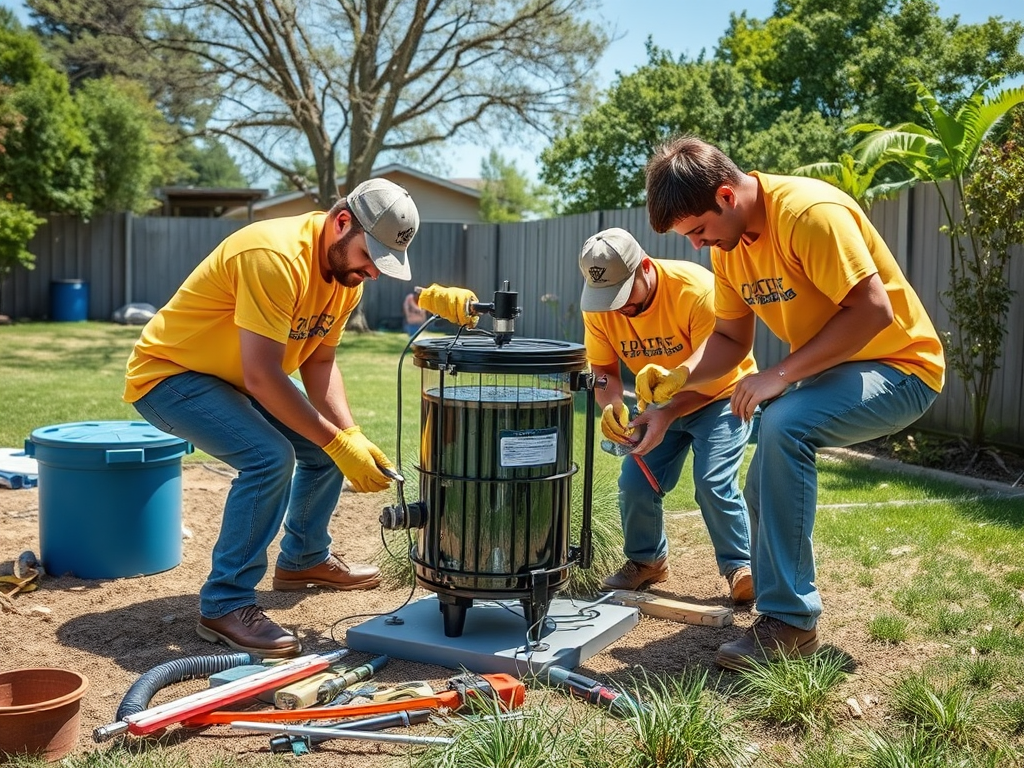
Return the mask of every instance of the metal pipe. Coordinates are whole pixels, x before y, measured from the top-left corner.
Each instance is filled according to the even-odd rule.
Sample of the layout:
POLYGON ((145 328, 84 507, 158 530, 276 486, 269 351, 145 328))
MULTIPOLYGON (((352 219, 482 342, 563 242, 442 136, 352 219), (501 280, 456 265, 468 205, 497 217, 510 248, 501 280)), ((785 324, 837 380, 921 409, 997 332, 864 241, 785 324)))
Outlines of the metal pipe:
POLYGON ((455 740, 446 737, 418 736, 346 730, 324 727, 300 726, 290 726, 273 723, 267 723, 240 721, 230 722, 231 729, 264 732, 281 733, 292 736, 305 736, 319 740, 344 739, 384 742, 419 745, 451 745, 455 740))

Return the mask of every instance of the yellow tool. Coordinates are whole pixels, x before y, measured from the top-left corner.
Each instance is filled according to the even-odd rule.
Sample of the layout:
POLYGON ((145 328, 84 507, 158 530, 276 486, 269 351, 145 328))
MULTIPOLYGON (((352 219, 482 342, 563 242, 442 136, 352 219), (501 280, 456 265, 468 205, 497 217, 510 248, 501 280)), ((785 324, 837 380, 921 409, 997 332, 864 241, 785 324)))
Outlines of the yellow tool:
POLYGON ((381 689, 371 694, 370 699, 374 702, 389 702, 422 697, 427 696, 432 696, 434 692, 430 685, 424 681, 410 681, 391 688, 381 689))
POLYGON ((318 690, 322 684, 339 676, 339 672, 327 671, 316 674, 283 687, 274 693, 274 705, 279 709, 291 710, 311 707, 318 703, 318 690))

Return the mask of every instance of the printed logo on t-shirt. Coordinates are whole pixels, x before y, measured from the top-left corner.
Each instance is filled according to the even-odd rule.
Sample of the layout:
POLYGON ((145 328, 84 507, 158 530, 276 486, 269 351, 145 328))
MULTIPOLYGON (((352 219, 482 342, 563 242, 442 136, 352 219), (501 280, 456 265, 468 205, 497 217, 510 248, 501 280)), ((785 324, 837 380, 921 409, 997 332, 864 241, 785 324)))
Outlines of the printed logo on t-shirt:
POLYGON ((749 305, 761 305, 791 300, 797 297, 796 292, 791 288, 784 287, 782 277, 763 278, 751 283, 744 283, 741 287, 741 294, 745 302, 749 305))
POLYGON ((323 313, 312 318, 303 317, 298 319, 295 326, 289 333, 289 339, 294 340, 300 340, 312 337, 325 337, 332 327, 335 321, 335 319, 333 315, 323 313))
POLYGON ((675 335, 666 337, 659 336, 642 339, 620 340, 620 357, 624 359, 630 359, 638 357, 654 357, 674 355, 684 349, 684 343, 675 343, 675 335))

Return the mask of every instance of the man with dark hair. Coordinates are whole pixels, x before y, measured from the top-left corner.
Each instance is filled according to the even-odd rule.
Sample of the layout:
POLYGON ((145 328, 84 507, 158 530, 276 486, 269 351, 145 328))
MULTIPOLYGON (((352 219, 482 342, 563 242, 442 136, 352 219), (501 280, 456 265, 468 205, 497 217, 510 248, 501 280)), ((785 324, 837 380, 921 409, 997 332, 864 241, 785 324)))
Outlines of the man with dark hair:
MULTIPOLYGON (((719 573, 726 577, 735 604, 753 600, 748 516, 737 479, 751 427, 729 411, 729 397, 737 380, 757 369, 751 353, 718 379, 677 393, 663 408, 650 408, 631 421, 625 404, 620 362, 635 373, 654 358, 668 365, 685 360, 710 334, 714 326, 713 274, 692 262, 652 260, 628 231, 612 227, 586 240, 578 260, 585 282, 581 296, 587 356, 593 372, 607 380, 606 386, 595 390, 597 402, 603 407, 602 434, 643 459, 665 493, 673 490, 692 448, 695 496, 713 544, 719 573)), ((669 578, 668 543, 664 527, 662 494, 655 490, 636 461, 626 458, 620 471, 618 500, 627 561, 618 572, 603 580, 607 590, 636 590, 669 578)))
MULTIPOLYGON (((362 296, 362 281, 384 275, 407 281, 411 276, 406 250, 420 226, 417 208, 406 190, 386 180, 372 179, 361 184, 328 211, 254 223, 229 236, 201 262, 165 306, 146 324, 129 360, 124 397, 155 427, 186 440, 238 470, 226 501, 220 534, 212 553, 212 569, 200 593, 200 637, 264 657, 288 657, 301 652, 299 640, 265 616, 256 604, 255 589, 268 567, 267 550, 284 522, 285 531, 273 579, 274 589, 305 589, 309 584, 343 590, 375 588, 379 582, 379 568, 346 563, 332 552, 328 524, 346 477, 357 493, 387 489, 393 466, 383 452, 362 433, 351 412, 334 355, 347 321, 362 296), (301 376, 305 398, 289 376, 295 371, 301 376)), ((432 287, 420 299, 429 312, 431 297, 440 296, 453 305, 476 299, 469 290, 432 287)))
POLYGON ((747 420, 761 407, 758 444, 748 471, 744 491, 752 523, 752 561, 758 617, 744 637, 721 646, 715 661, 725 668, 742 669, 783 656, 808 656, 820 646, 816 626, 823 607, 816 585, 812 537, 817 498, 816 451, 823 447, 848 445, 896 432, 919 418, 932 404, 943 385, 945 367, 941 343, 919 299, 877 231, 853 199, 827 183, 812 179, 741 171, 724 153, 702 140, 687 135, 659 146, 646 167, 648 213, 655 232, 672 231, 689 239, 696 249, 709 245, 715 277, 715 329, 704 345, 673 370, 650 364, 637 375, 637 397, 656 403, 667 401, 681 388, 719 377, 752 349, 756 316, 791 347, 788 355, 773 366, 740 380, 731 397, 732 413, 747 420))

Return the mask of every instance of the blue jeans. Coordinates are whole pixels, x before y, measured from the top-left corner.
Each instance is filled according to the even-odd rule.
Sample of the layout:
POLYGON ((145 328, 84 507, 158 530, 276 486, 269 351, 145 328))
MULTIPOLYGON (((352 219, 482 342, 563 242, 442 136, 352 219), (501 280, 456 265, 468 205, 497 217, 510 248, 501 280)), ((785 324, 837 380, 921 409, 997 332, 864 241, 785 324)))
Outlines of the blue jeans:
MULTIPOLYGON (((668 429, 662 442, 643 458, 667 494, 677 485, 687 454, 692 448, 695 497, 712 541, 720 574, 724 575, 750 563, 750 530, 746 507, 739 488, 738 475, 752 426, 731 415, 728 399, 711 403, 693 413, 675 420, 668 429)), ((667 555, 668 543, 664 528, 663 504, 634 460, 626 455, 619 478, 619 506, 625 541, 624 552, 628 559, 650 563, 667 555)))
POLYGON ((227 496, 220 533, 212 554, 212 569, 199 595, 202 616, 215 619, 239 608, 255 604, 255 587, 268 570, 267 550, 284 521, 285 531, 277 564, 285 570, 303 570, 324 562, 329 557, 331 540, 327 526, 339 499, 343 478, 335 463, 322 449, 279 422, 249 396, 217 377, 191 371, 166 378, 134 404, 139 413, 156 428, 186 440, 236 469, 238 473, 227 496))
POLYGON ((896 432, 917 420, 938 396, 918 378, 874 361, 846 362, 805 380, 762 408, 757 448, 748 469, 744 493, 750 514, 754 546, 752 561, 758 611, 805 630, 815 627, 822 610, 820 595, 814 583, 815 569, 812 539, 817 500, 816 450, 825 447, 842 447, 896 432))

